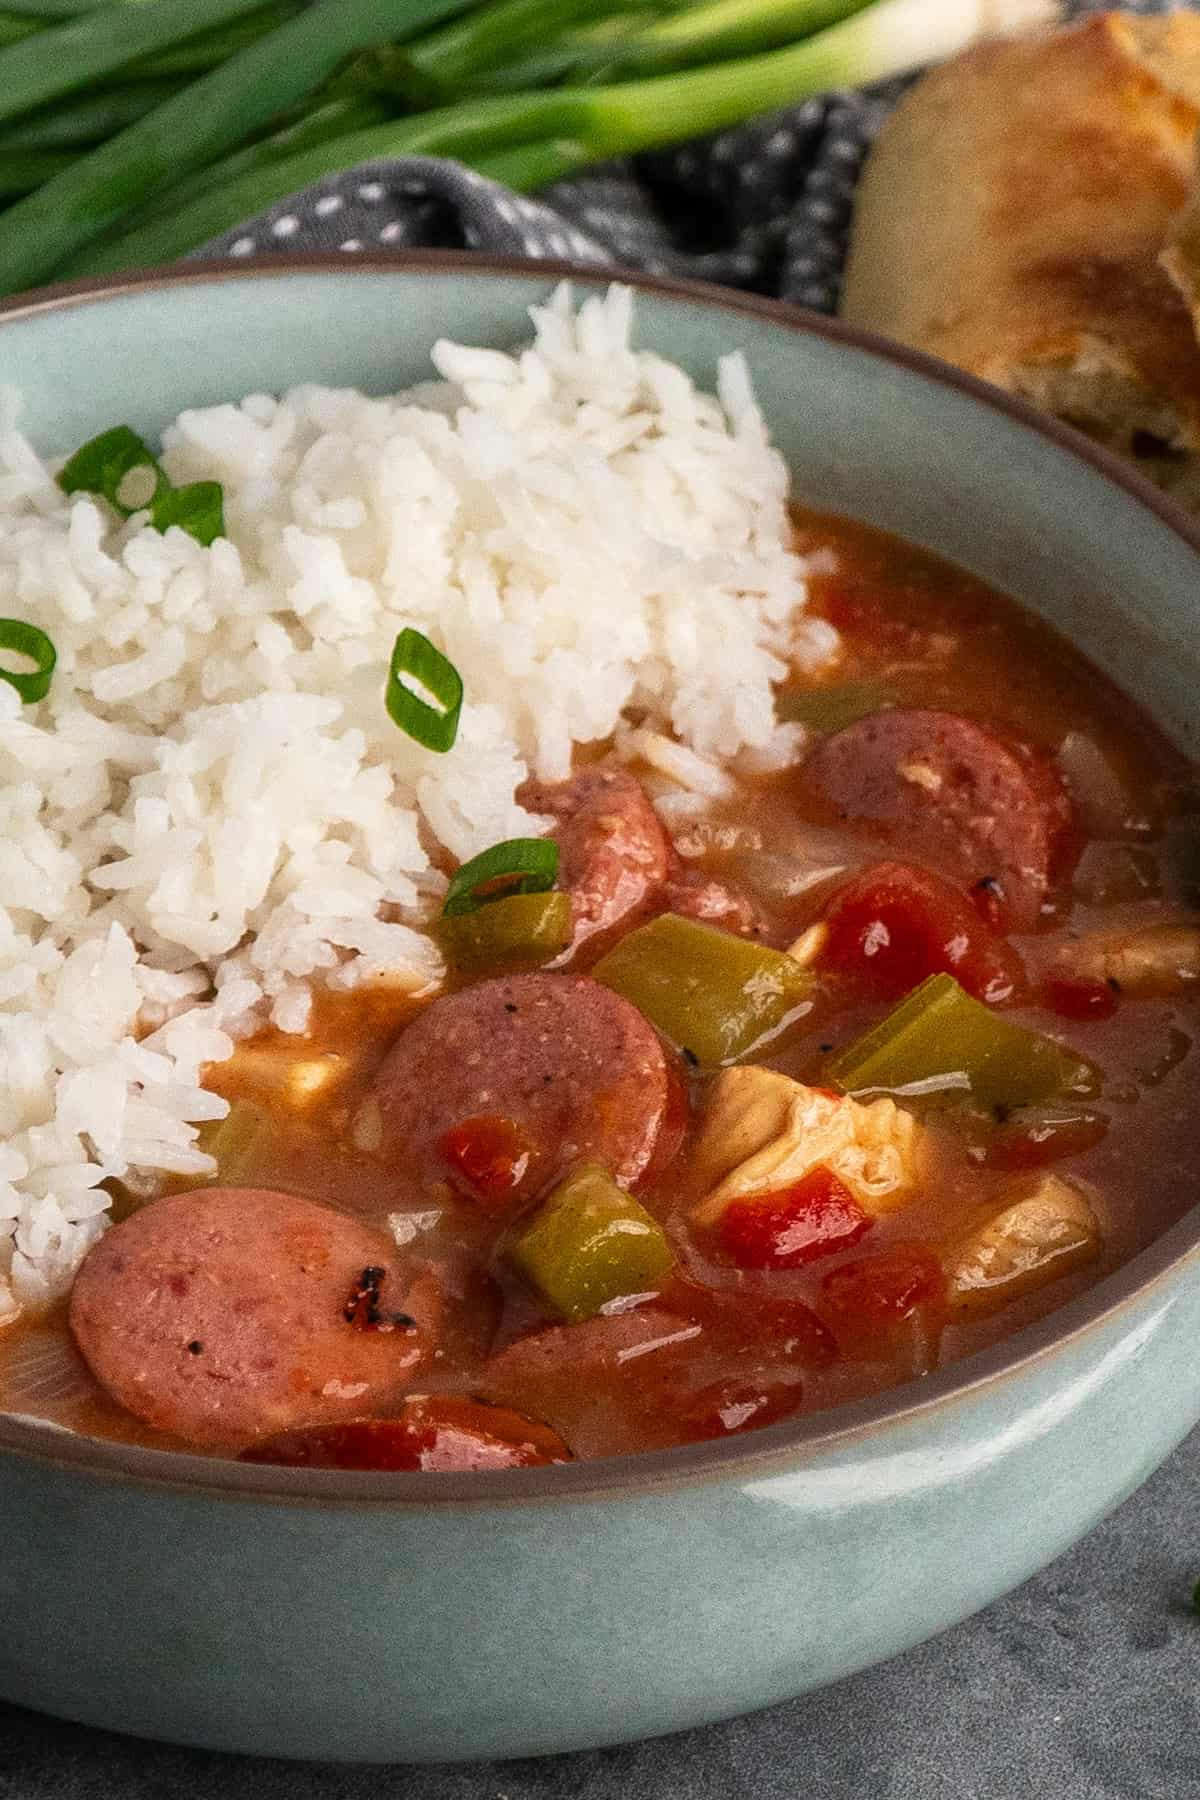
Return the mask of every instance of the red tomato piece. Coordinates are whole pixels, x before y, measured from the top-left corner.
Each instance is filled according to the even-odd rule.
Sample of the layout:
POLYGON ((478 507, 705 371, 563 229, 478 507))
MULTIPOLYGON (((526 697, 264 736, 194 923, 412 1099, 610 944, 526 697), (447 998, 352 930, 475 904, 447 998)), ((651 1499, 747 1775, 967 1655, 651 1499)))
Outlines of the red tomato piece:
POLYGON ((1003 887, 997 877, 985 876, 974 882, 970 890, 970 898, 978 913, 988 927, 994 931, 1002 933, 1006 922, 1006 907, 1003 887))
POLYGON ((570 1452, 555 1432, 514 1412, 453 1394, 410 1399, 393 1418, 359 1420, 287 1432, 242 1452, 241 1461, 289 1466, 382 1472, 479 1470, 536 1466, 570 1460, 570 1452))
POLYGON ((849 1354, 886 1357, 894 1354, 897 1337, 910 1322, 928 1324, 944 1305, 946 1285, 943 1267, 937 1253, 922 1244, 897 1244, 842 1264, 824 1276, 821 1292, 822 1310, 843 1350, 849 1354))
POLYGON ((1088 1108, 1051 1108, 1013 1116, 1007 1124, 989 1132, 970 1152, 972 1158, 988 1167, 1004 1170, 1035 1169, 1084 1152, 1099 1143, 1108 1132, 1109 1118, 1088 1108))
POLYGON ((930 634, 928 630, 911 620, 895 616, 895 588, 884 582, 872 582, 869 577, 851 572, 844 575, 825 578, 818 583, 818 610, 844 636, 861 644, 873 658, 893 658, 914 659, 924 653, 930 634))
POLYGON ((1056 976, 1046 980, 1043 992, 1045 1005, 1062 1017, 1072 1020, 1100 1020, 1109 1018, 1117 1011, 1118 993, 1104 981, 1056 976))
POLYGON ((837 1358, 837 1347, 830 1330, 804 1301, 788 1296, 765 1294, 757 1290, 706 1288, 675 1274, 656 1297, 658 1303, 704 1327, 707 1339, 727 1355, 760 1357, 784 1355, 791 1360, 814 1366, 825 1366, 837 1358))
POLYGON ((962 889, 928 869, 896 862, 884 862, 860 872, 835 897, 825 919, 829 932, 822 959, 826 965, 867 983, 876 992, 887 997, 902 997, 934 973, 950 973, 974 997, 995 1005, 1011 999, 1023 982, 1024 972, 1015 950, 987 926, 962 889))
POLYGON ((694 1395, 680 1408, 679 1421, 686 1442, 714 1439, 744 1431, 763 1428, 795 1413, 803 1404, 803 1388, 799 1381, 758 1381, 733 1378, 714 1383, 694 1395))
POLYGON ((438 1144, 439 1154, 471 1196, 489 1213, 502 1214, 528 1168, 532 1149, 513 1120, 498 1115, 481 1115, 461 1121, 442 1136, 438 1144))
POLYGON ((874 1224, 849 1191, 828 1168, 818 1167, 793 1186, 775 1193, 735 1200, 726 1207, 717 1224, 721 1245, 734 1262, 745 1268, 794 1268, 855 1245, 874 1224))

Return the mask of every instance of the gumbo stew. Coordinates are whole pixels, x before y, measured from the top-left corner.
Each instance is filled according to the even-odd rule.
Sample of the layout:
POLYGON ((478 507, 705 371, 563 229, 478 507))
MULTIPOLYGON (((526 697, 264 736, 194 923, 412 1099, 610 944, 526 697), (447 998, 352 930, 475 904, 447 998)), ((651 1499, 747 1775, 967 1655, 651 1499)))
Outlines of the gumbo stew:
POLYGON ((1196 789, 1189 769, 1097 671, 1013 604, 933 557, 839 520, 798 516, 800 547, 820 551, 813 604, 843 635, 836 678, 783 691, 779 714, 796 726, 790 767, 728 770, 715 793, 663 800, 663 775, 609 746, 560 786, 529 785, 521 800, 553 821, 549 839, 502 846, 453 876, 438 931, 453 976, 420 1001, 378 989, 320 996, 305 1039, 263 1033, 208 1075, 232 1109, 208 1134, 219 1176, 201 1191, 117 1195, 116 1223, 87 1256, 67 1307, 0 1335, 0 1405, 100 1436, 277 1462, 388 1470, 490 1468, 553 1462, 725 1437, 911 1381, 1039 1317, 1125 1260, 1196 1201, 1194 1049, 1199 971, 1196 789))

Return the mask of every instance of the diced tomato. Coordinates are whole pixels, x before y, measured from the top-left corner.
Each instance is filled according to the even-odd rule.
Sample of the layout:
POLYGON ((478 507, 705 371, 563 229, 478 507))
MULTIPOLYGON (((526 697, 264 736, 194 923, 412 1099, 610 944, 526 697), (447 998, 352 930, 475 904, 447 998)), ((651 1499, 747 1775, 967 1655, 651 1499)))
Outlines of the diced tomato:
POLYGON ((970 1152, 974 1160, 988 1167, 1004 1170, 1021 1170, 1038 1168, 1084 1152, 1099 1143, 1107 1133, 1110 1121, 1105 1114, 1086 1108, 1059 1107, 1040 1109, 1027 1109, 1011 1117, 1006 1124, 986 1133, 970 1152))
POLYGON ((896 616, 896 587, 853 572, 824 578, 817 583, 818 611, 845 637, 868 653, 872 660, 894 658, 913 659, 924 653, 930 633, 911 619, 896 616))
POLYGON ((524 1176, 529 1164, 531 1149, 517 1125, 510 1119, 495 1115, 481 1115, 461 1121, 442 1137, 438 1145, 439 1154, 474 1199, 490 1214, 501 1215, 506 1211, 509 1198, 524 1176))
POLYGON ((973 883, 970 889, 970 899, 987 926, 994 931, 1000 932, 1004 929, 1007 915, 1004 889, 999 879, 993 876, 984 876, 973 883))
POLYGON ((704 1327, 707 1339, 724 1354, 745 1357, 783 1356, 809 1366, 824 1366, 836 1359, 837 1347, 831 1332, 804 1301, 789 1296, 769 1295, 756 1290, 706 1288, 677 1275, 669 1280, 656 1302, 704 1327))
POLYGON ((1101 1020, 1111 1017, 1118 1008, 1118 993, 1102 980, 1056 976, 1048 979, 1044 985, 1043 996, 1045 1005, 1062 1017, 1072 1020, 1101 1020))
POLYGON ((944 1304, 946 1285, 942 1263, 933 1250, 919 1243, 896 1244, 842 1264, 824 1276, 821 1291, 821 1308, 843 1351, 851 1355, 885 1358, 894 1356, 900 1331, 911 1322, 926 1330, 944 1304))
POLYGON ((863 982, 885 997, 901 997, 933 973, 950 973, 974 997, 996 1005, 1010 999, 1021 986, 1025 975, 1015 950, 987 926, 964 892, 949 881, 925 868, 887 861, 860 872, 835 897, 826 918, 829 933, 822 957, 824 964, 863 982))
POLYGON ((681 1404, 679 1418, 681 1433, 689 1441, 707 1440, 767 1426, 795 1413, 803 1404, 803 1388, 799 1381, 768 1380, 760 1381, 731 1378, 706 1387, 681 1404))
POLYGON ((828 1168, 818 1167, 791 1188, 769 1194, 734 1200, 726 1207, 717 1224, 721 1245, 734 1262, 745 1268, 794 1268, 854 1245, 870 1230, 873 1222, 847 1189, 828 1168))
POLYGON ((510 1410, 455 1395, 437 1395, 408 1400, 394 1418, 365 1419, 290 1431, 244 1451, 239 1460, 288 1466, 384 1472, 423 1471, 460 1471, 537 1466, 570 1460, 570 1452, 555 1432, 510 1410))

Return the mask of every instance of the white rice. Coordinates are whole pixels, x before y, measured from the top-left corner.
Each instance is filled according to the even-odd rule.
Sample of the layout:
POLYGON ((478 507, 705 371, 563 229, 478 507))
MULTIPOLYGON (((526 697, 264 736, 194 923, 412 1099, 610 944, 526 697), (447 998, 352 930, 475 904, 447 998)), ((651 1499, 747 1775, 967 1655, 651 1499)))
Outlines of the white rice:
POLYGON ((431 836, 461 859, 499 839, 540 829, 513 799, 523 776, 565 777, 574 747, 632 723, 631 742, 690 794, 721 791, 723 761, 779 745, 771 691, 789 662, 812 667, 837 653, 829 628, 803 621, 804 567, 789 548, 786 468, 768 443, 740 355, 722 363, 718 399, 697 391, 678 367, 630 349, 631 298, 619 288, 573 312, 565 290, 534 314, 535 344, 519 356, 440 343, 433 354, 441 382, 389 400, 313 387, 183 414, 164 438, 164 461, 173 480, 219 479, 229 536, 206 550, 177 528, 161 535, 83 495, 67 500, 18 431, 12 404, 0 419, 0 614, 31 620, 52 635, 60 657, 48 699, 30 707, 0 681, 0 1322, 61 1294, 105 1223, 107 1178, 211 1175, 196 1128, 226 1111, 201 1074, 267 1021, 303 1033, 313 984, 386 978, 419 991, 440 979, 438 951, 423 930, 445 884, 426 854, 431 836), (381 698, 395 634, 409 624, 427 632, 461 670, 467 695, 457 746, 445 757, 422 750, 391 725, 381 698))

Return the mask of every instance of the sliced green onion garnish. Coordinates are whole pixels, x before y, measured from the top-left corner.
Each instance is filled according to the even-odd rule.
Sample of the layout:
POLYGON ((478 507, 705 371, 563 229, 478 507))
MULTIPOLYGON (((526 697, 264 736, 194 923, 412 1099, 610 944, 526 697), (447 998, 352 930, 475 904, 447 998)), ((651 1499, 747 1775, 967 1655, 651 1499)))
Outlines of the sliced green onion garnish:
POLYGON ((58 476, 58 484, 67 494, 82 491, 100 495, 125 517, 148 506, 169 484, 155 457, 146 444, 130 427, 122 425, 111 429, 84 444, 68 461, 58 476), (136 469, 146 469, 153 479, 146 495, 131 494, 125 489, 126 478, 136 469))
POLYGON ((542 893, 552 888, 558 872, 559 850, 553 839, 514 839, 496 844, 462 866, 451 879, 443 909, 443 917, 454 917, 472 912, 489 902, 516 895, 542 893))
POLYGON ((385 696, 387 709, 394 722, 411 737, 426 748, 442 753, 449 751, 456 740, 463 701, 463 684, 457 669, 421 632, 408 628, 399 634, 394 645, 385 696), (438 704, 432 706, 407 684, 406 677, 418 683, 438 704))
POLYGON ((0 619, 0 651, 13 652, 34 661, 35 668, 24 672, 12 670, 0 664, 0 679, 12 686, 26 703, 34 703, 44 698, 49 689, 57 658, 55 646, 47 634, 27 622, 11 619, 0 619))
POLYGON ((155 529, 164 532, 172 525, 179 526, 206 548, 218 537, 224 535, 223 490, 219 483, 212 481, 200 481, 177 488, 169 487, 155 497, 151 505, 151 522, 155 529))
POLYGON ((223 491, 219 483, 206 481, 175 488, 145 442, 129 426, 117 426, 86 443, 70 458, 58 476, 58 485, 68 494, 82 491, 99 495, 125 518, 148 509, 152 527, 161 532, 176 524, 205 547, 224 532, 223 491))

